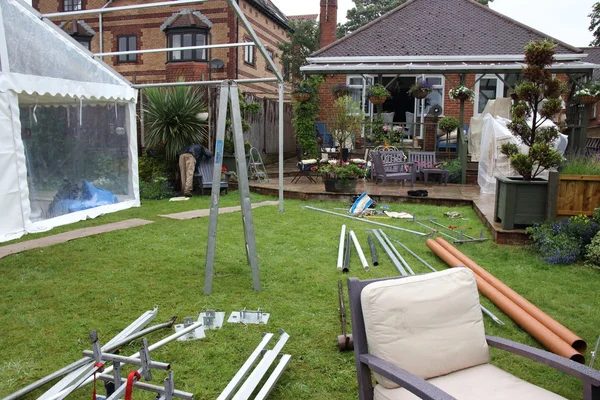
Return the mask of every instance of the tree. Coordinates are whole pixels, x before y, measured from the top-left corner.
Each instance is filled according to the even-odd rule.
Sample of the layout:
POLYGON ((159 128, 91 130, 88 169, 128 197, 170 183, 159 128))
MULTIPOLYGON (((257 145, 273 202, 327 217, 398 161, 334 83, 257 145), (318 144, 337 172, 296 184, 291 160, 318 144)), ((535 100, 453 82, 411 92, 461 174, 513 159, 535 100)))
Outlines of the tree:
MULTIPOLYGON (((338 24, 337 37, 340 38, 356 30, 406 2, 406 0, 353 0, 355 4, 355 7, 347 11, 347 22, 343 24, 338 24)), ((489 2, 494 1, 495 0, 475 0, 478 2, 487 6, 489 2)))
POLYGON ((592 12, 587 16, 591 18, 590 25, 588 29, 593 33, 594 38, 590 45, 591 46, 600 46, 600 2, 598 2, 593 5, 592 12))
POLYGON ((317 21, 304 19, 289 20, 289 24, 294 30, 293 34, 288 32, 289 42, 281 42, 278 47, 282 52, 282 60, 287 81, 295 82, 302 80, 303 75, 300 70, 301 67, 307 64, 306 59, 309 55, 319 49, 320 35, 319 27, 317 21))

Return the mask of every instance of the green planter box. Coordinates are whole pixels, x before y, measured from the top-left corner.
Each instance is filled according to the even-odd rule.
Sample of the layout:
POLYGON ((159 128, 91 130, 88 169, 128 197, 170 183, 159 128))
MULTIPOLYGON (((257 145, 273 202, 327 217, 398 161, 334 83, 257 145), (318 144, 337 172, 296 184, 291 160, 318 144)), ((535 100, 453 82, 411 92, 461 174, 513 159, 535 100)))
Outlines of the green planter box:
MULTIPOLYGON (((235 155, 223 155, 223 159, 222 166, 226 167, 228 172, 236 172, 237 174, 237 165, 235 157, 235 155)), ((249 156, 247 153, 246 158, 246 165, 248 165, 249 160, 249 156)))
POLYGON ((494 220, 501 223, 502 229, 510 230, 519 225, 520 228, 542 222, 546 220, 546 212, 548 197, 548 181, 541 179, 537 179, 533 181, 525 181, 519 177, 496 177, 497 181, 495 205, 495 216, 494 220))

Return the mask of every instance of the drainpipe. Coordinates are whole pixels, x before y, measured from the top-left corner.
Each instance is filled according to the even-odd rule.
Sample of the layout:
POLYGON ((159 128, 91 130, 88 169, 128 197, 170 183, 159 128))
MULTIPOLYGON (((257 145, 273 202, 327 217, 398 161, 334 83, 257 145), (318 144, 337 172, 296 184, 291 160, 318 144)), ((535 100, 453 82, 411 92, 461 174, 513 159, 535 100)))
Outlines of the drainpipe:
MULTIPOLYGON (((103 53, 103 14, 99 12, 99 47, 100 53, 103 53)), ((109 6, 113 1, 114 0, 109 0, 102 6, 102 10, 103 9, 109 6)), ((103 56, 99 59, 103 60, 103 56)))

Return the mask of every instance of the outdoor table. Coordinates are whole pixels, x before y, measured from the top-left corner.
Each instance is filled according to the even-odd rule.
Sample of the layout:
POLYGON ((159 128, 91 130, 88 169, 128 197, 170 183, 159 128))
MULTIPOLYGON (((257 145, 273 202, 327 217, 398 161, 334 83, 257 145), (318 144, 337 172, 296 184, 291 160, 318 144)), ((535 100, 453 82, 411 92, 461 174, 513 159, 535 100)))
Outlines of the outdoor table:
POLYGON ((449 171, 444 169, 436 168, 431 168, 429 169, 422 169, 421 171, 423 175, 424 180, 424 184, 427 185, 428 184, 428 180, 429 174, 439 176, 439 184, 441 184, 443 179, 444 185, 447 185, 447 183, 449 176, 449 171))

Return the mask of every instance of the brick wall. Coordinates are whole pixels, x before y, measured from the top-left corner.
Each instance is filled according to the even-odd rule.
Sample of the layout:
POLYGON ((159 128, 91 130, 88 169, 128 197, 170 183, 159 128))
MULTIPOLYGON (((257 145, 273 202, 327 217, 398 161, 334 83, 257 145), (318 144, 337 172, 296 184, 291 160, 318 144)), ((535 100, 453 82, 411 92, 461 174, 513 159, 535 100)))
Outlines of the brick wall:
POLYGON ((337 10, 338 12, 337 0, 321 0, 320 5, 320 18, 319 16, 321 34, 320 43, 320 48, 323 48, 336 41, 337 35, 337 10))
MULTIPOLYGON (((185 7, 200 11, 214 24, 208 37, 211 44, 241 42, 246 34, 242 26, 237 24, 237 18, 225 0, 212 0, 206 3, 172 7, 161 7, 110 13, 103 15, 103 52, 118 51, 118 37, 122 35, 136 35, 138 49, 167 48, 167 37, 160 27, 171 15, 185 7)), ((167 63, 167 53, 153 53, 138 55, 137 62, 118 63, 117 57, 105 57, 103 60, 124 76, 139 83, 167 82, 176 80, 182 76, 187 80, 218 80, 225 79, 274 77, 273 73, 267 70, 264 58, 257 54, 255 67, 243 66, 243 49, 210 49, 210 59, 221 59, 226 65, 219 69, 210 69, 207 62, 197 62, 167 63)), ((278 48, 279 41, 287 39, 286 31, 256 8, 249 5, 246 1, 242 0, 240 6, 260 38, 268 49, 275 53, 277 65, 281 67, 278 48)), ((78 18, 83 20, 97 32, 91 43, 91 52, 100 52, 98 15, 86 15, 78 18)), ((61 0, 35 0, 34 5, 41 13, 59 12, 61 0)), ((272 91, 277 85, 257 84, 243 89, 258 92, 272 91)), ((113 0, 112 7, 148 3, 144 0, 113 0)), ((86 0, 86 9, 101 8, 106 4, 106 0, 86 0)), ((54 22, 59 23, 65 19, 55 18, 54 22)))
POLYGON ((319 106, 318 121, 327 121, 331 119, 333 111, 333 105, 336 99, 331 92, 331 88, 336 85, 342 83, 346 84, 346 75, 325 75, 325 81, 319 88, 319 106))

